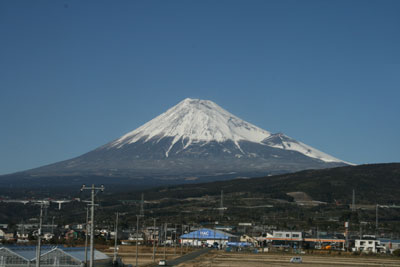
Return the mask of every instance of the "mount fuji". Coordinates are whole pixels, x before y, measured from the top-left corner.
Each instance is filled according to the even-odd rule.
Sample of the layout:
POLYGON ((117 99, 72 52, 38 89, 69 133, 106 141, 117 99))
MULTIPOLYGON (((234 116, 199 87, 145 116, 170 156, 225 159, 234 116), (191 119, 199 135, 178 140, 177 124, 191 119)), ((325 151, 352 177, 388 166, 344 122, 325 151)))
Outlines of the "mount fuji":
POLYGON ((225 179, 239 177, 251 177, 293 172, 308 169, 320 169, 347 165, 347 163, 291 138, 282 133, 273 134, 235 116, 211 101, 187 98, 175 106, 138 128, 109 143, 78 157, 24 172, 32 176, 71 176, 94 175, 106 177, 135 178, 139 179, 190 180, 225 179))

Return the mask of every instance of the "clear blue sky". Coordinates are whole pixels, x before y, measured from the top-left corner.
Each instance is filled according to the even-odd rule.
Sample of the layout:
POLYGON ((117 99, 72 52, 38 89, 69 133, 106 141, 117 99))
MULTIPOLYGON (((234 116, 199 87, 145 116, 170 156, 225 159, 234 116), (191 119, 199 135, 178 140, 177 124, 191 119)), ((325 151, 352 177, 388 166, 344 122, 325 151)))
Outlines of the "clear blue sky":
POLYGON ((3 0, 0 4, 0 174, 19 171, 75 157, 106 143, 138 127, 187 97, 212 100, 235 115, 271 132, 282 132, 296 139, 341 159, 359 164, 364 163, 400 162, 400 1, 336 0, 326 1, 208 0, 78 1, 25 1, 3 0))

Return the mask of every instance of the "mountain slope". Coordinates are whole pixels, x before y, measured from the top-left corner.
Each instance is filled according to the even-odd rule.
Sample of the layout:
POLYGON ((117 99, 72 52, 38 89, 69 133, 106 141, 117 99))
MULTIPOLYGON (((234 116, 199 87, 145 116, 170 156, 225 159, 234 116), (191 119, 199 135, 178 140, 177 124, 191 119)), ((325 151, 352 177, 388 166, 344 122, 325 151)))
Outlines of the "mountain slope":
POLYGON ((346 165, 346 163, 316 149, 295 140, 283 134, 273 134, 235 116, 211 101, 194 99, 185 99, 162 114, 140 127, 107 144, 76 158, 27 171, 26 173, 32 175, 51 176, 98 175, 102 176, 143 178, 150 177, 160 179, 199 179, 203 177, 230 178, 246 176, 247 177, 292 172, 307 169, 318 169, 346 165))
MULTIPOLYGON (((319 170, 308 170, 299 172, 280 175, 247 179, 238 179, 226 181, 219 181, 215 182, 164 187, 149 190, 145 193, 148 199, 179 198, 210 196, 214 195, 219 196, 222 189, 224 194, 241 193, 245 192, 257 197, 261 194, 284 197, 288 192, 304 192, 315 200, 331 203, 339 202, 346 204, 351 204, 352 200, 352 191, 355 190, 357 203, 390 205, 394 204, 398 205, 400 201, 400 196, 397 191, 400 186, 400 163, 389 163, 385 164, 374 164, 342 167, 319 170)), ((137 192, 137 200, 142 192, 137 192)), ((133 197, 131 193, 125 197, 133 197)))

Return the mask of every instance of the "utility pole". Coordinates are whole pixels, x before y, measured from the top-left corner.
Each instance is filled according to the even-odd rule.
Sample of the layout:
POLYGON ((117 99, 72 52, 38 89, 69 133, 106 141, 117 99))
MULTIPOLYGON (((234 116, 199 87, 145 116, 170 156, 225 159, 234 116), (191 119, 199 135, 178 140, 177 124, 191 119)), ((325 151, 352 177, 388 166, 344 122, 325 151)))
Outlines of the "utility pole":
POLYGON ((38 241, 36 253, 36 267, 40 267, 40 263, 41 245, 41 238, 42 226, 43 212, 44 202, 40 203, 40 217, 39 221, 38 236, 38 241))
POLYGON ((184 225, 182 223, 181 227, 181 231, 180 246, 180 255, 184 254, 183 253, 183 241, 182 243, 183 229, 184 225))
POLYGON ((166 258, 166 249, 167 233, 167 223, 165 223, 164 232, 164 261, 166 258))
POLYGON ((175 230, 174 228, 175 233, 174 240, 174 256, 176 256, 176 247, 177 233, 177 227, 175 223, 175 230))
POLYGON ((87 204, 86 209, 86 223, 85 240, 85 266, 87 266, 87 256, 88 240, 88 234, 89 226, 88 228, 89 214, 89 207, 87 204))
POLYGON ((138 267, 138 243, 139 227, 139 219, 140 215, 136 215, 137 219, 136 232, 136 265, 134 266, 138 267))
POLYGON ((21 220, 22 230, 22 235, 25 236, 25 229, 24 222, 25 221, 21 220))
POLYGON ((352 206, 352 210, 353 212, 356 211, 355 202, 355 191, 353 188, 352 206))
POLYGON ((221 190, 221 194, 220 205, 220 209, 219 213, 221 218, 223 217, 224 213, 223 198, 223 190, 221 190))
POLYGON ((142 192, 141 196, 140 209, 140 216, 143 217, 144 217, 144 195, 142 192))
POLYGON ((154 218, 153 234, 153 254, 152 258, 154 263, 155 261, 155 241, 156 243, 155 239, 155 235, 154 232, 155 234, 156 224, 156 218, 154 218))
POLYGON ((117 259, 117 244, 118 228, 118 215, 119 215, 117 211, 116 216, 115 231, 114 235, 115 233, 114 244, 114 249, 113 264, 116 265, 117 259))
POLYGON ((212 247, 214 247, 216 232, 216 228, 214 224, 213 235, 213 240, 212 247))
POLYGON ((144 195, 142 192, 141 197, 140 207, 140 211, 139 215, 136 215, 137 217, 136 237, 136 265, 134 266, 138 267, 138 244, 139 226, 139 217, 144 217, 144 195))
MULTIPOLYGON (((188 253, 188 248, 189 244, 190 243, 186 242, 186 253, 188 253)), ((188 230, 188 235, 190 232, 190 225, 189 223, 188 230)))
POLYGON ((54 237, 54 222, 55 216, 53 216, 52 219, 52 233, 54 237))
POLYGON ((349 241, 349 222, 345 222, 345 229, 346 239, 346 243, 347 251, 349 251, 349 244, 350 246, 349 241))
POLYGON ((376 204, 376 235, 378 232, 378 212, 379 206, 380 205, 376 204))
POLYGON ((198 243, 197 236, 197 229, 195 232, 195 245, 193 246, 197 247, 198 243))
POLYGON ((86 185, 83 185, 81 189, 81 191, 86 190, 91 190, 91 205, 90 203, 91 209, 91 226, 90 233, 90 251, 91 255, 90 260, 90 267, 93 267, 94 265, 94 206, 95 208, 94 200, 96 191, 100 190, 102 193, 104 190, 104 186, 102 185, 99 187, 95 187, 95 185, 93 183, 91 187, 86 187, 86 185))

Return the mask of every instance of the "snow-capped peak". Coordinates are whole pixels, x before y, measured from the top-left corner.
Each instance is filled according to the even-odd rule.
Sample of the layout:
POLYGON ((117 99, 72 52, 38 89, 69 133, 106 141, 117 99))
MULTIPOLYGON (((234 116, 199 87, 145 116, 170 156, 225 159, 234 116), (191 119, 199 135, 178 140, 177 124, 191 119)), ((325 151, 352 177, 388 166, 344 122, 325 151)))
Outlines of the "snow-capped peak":
POLYGON ((291 138, 283 134, 273 134, 241 119, 235 116, 211 101, 187 98, 165 112, 135 130, 128 133, 116 140, 105 146, 105 149, 120 148, 138 141, 147 142, 151 140, 156 143, 160 141, 164 138, 168 138, 172 140, 165 152, 167 158, 171 150, 178 141, 182 143, 183 149, 188 148, 191 144, 202 143, 207 143, 213 141, 221 143, 227 141, 232 141, 242 153, 246 154, 240 146, 240 141, 247 141, 270 147, 286 150, 296 151, 309 157, 321 160, 325 162, 340 162, 347 163, 291 138))
POLYGON ((127 144, 131 144, 143 138, 146 142, 154 138, 160 140, 165 137, 174 137, 170 147, 166 153, 167 157, 169 151, 178 140, 185 140, 185 148, 193 142, 206 141, 206 142, 213 141, 221 142, 229 140, 233 141, 240 150, 239 141, 244 140, 259 143, 263 140, 271 135, 271 133, 242 120, 230 113, 211 101, 187 98, 157 117, 142 126, 111 143, 111 147, 121 147, 127 144))

